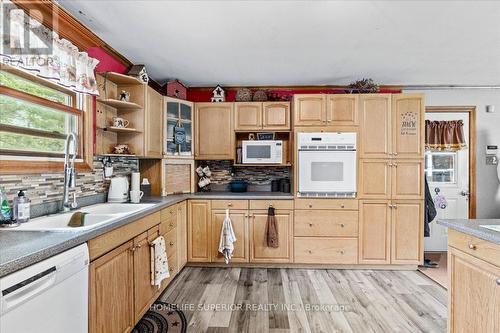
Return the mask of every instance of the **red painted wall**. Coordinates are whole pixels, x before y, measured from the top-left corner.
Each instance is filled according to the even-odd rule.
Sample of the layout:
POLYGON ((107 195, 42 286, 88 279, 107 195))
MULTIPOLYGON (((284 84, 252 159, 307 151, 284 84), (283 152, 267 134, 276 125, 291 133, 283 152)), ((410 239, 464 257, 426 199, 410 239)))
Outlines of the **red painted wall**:
POLYGON ((119 73, 123 74, 127 71, 128 67, 124 65, 112 56, 105 51, 98 47, 92 47, 86 51, 89 55, 91 57, 99 60, 99 63, 96 68, 96 72, 103 72, 110 71, 119 73))

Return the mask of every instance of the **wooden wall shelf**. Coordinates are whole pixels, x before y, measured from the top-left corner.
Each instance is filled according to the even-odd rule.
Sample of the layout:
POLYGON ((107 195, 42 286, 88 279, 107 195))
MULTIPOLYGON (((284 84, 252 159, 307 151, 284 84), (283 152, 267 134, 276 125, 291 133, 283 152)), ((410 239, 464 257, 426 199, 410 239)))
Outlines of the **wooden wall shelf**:
POLYGON ((134 77, 114 72, 104 72, 102 73, 98 73, 101 75, 107 79, 107 80, 111 81, 116 84, 121 85, 128 85, 145 84, 145 83, 134 77))
POLYGON ((143 108, 142 106, 136 103, 124 101, 122 101, 115 99, 98 99, 97 101, 117 109, 122 110, 139 110, 143 108))
POLYGON ((111 126, 109 127, 104 128, 104 130, 108 131, 126 133, 141 133, 143 132, 133 128, 115 127, 111 126))

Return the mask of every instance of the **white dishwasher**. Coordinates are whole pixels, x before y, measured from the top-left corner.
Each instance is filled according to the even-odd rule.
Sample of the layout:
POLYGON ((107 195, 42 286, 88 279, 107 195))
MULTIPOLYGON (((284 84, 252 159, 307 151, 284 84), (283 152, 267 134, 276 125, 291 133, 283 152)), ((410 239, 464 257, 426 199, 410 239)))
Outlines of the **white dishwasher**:
POLYGON ((16 272, 0 278, 0 333, 88 333, 88 271, 89 257, 87 245, 83 244, 16 272))

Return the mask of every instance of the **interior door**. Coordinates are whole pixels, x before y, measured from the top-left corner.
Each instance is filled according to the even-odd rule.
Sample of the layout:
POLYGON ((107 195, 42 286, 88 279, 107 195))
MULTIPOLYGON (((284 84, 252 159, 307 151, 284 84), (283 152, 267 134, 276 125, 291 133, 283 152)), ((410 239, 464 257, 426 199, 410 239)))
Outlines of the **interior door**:
MULTIPOLYGON (((436 195, 436 189, 446 198, 447 204, 444 208, 436 207, 438 213, 436 219, 467 219, 469 208, 469 150, 465 149, 457 152, 426 152, 425 159, 425 170, 431 194, 434 198, 436 195)), ((430 226, 430 237, 424 238, 424 247, 425 251, 443 252, 447 250, 447 228, 439 225, 434 221, 430 226)), ((467 144, 469 147, 469 113, 433 112, 431 113, 426 113, 426 119, 433 120, 462 120, 464 123, 464 133, 467 144)))

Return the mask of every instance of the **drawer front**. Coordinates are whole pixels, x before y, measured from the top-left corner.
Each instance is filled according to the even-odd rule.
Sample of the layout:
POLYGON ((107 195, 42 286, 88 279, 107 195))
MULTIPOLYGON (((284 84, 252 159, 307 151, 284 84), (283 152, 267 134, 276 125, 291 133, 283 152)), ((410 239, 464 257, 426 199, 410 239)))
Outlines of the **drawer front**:
POLYGON ((212 209, 228 209, 226 208, 233 209, 248 209, 248 200, 212 200, 211 205, 212 205, 212 209))
POLYGON ((292 210, 294 205, 293 204, 293 200, 250 200, 250 209, 253 210, 267 209, 271 206, 275 208, 275 209, 292 210))
POLYGON ((174 252, 174 255, 168 256, 167 263, 168 261, 170 277, 162 281, 162 289, 164 289, 172 280, 178 272, 177 255, 176 256, 174 252))
POLYGON ((294 237, 294 245, 295 263, 320 264, 356 264, 358 255, 357 256, 358 240, 355 238, 342 238, 294 237))
POLYGON ((177 211, 177 205, 173 205, 171 206, 166 208, 162 210, 161 209, 160 215, 161 213, 161 222, 166 221, 177 218, 176 217, 177 211))
POLYGON ((354 199, 295 199, 295 209, 333 209, 358 210, 358 200, 354 199))
POLYGON ((160 223, 159 229, 159 233, 162 235, 166 234, 167 233, 177 227, 177 219, 175 214, 175 217, 172 217, 168 219, 164 220, 160 223))
POLYGON ((462 233, 451 229, 449 229, 448 236, 448 245, 466 253, 491 263, 496 266, 500 266, 500 245, 499 245, 468 235, 462 233))
POLYGON ((167 257, 171 257, 172 255, 176 253, 177 247, 177 231, 175 228, 164 234, 165 242, 166 247, 167 257))
POLYGON ((310 210, 295 210, 294 233, 295 236, 314 236, 337 237, 358 237, 358 211, 322 210, 318 211, 310 210))

